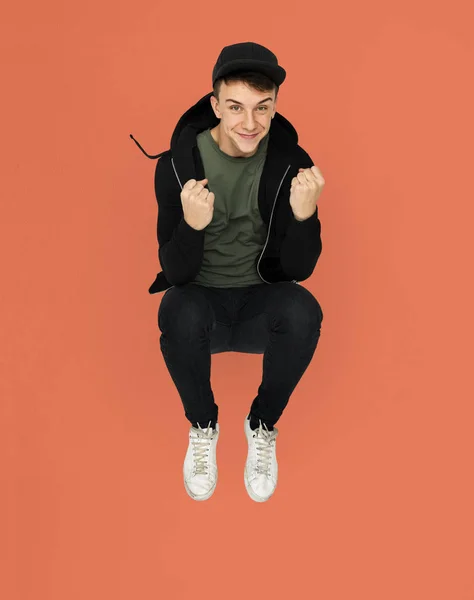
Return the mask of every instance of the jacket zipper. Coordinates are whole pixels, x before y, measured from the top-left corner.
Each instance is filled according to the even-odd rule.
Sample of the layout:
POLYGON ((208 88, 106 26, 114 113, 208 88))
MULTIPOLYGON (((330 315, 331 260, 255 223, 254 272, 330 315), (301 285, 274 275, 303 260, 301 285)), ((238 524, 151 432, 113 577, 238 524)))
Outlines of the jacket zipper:
POLYGON ((177 179, 181 189, 182 191, 183 187, 181 183, 174 164, 174 160, 175 159, 171 158, 172 165, 177 179))
MULTIPOLYGON (((291 163, 287 168, 281 180, 278 188, 276 194, 273 204, 272 210, 269 223, 265 244, 260 254, 257 264, 257 272, 259 276, 265 283, 270 284, 270 282, 266 281, 262 276, 259 270, 259 265, 269 240, 270 233, 273 215, 278 195, 284 179, 287 173, 291 166, 291 163)), ((174 172, 179 184, 181 189, 184 189, 181 183, 175 167, 173 157, 171 160, 174 172)), ((296 283, 299 284, 298 280, 292 280, 292 283, 296 283)))
MULTIPOLYGON (((291 163, 287 168, 281 180, 274 200, 271 214, 269 224, 266 241, 264 246, 261 252, 259 259, 257 263, 257 271, 259 276, 265 283, 269 284, 270 282, 266 281, 262 276, 259 270, 259 265, 269 240, 270 233, 273 215, 278 195, 284 179, 287 173, 291 166, 291 163)), ((298 283, 297 280, 292 280, 291 283, 298 283)))

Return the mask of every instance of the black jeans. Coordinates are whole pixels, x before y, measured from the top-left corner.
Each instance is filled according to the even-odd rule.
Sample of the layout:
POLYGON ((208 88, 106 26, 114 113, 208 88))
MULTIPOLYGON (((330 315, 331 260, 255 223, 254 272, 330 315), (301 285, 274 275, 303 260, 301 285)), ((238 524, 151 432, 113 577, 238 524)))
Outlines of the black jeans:
POLYGON ((270 284, 265 283, 236 288, 206 287, 191 283, 169 288, 163 296, 158 313, 158 324, 161 331, 160 346, 166 365, 183 403, 186 418, 194 425, 198 423, 204 428, 209 422, 216 423, 218 415, 218 406, 215 402, 210 380, 211 355, 228 351, 263 355, 263 377, 249 414, 270 426, 277 422, 286 406, 292 393, 313 357, 319 339, 323 313, 321 307, 313 295, 301 285, 289 281, 270 284))

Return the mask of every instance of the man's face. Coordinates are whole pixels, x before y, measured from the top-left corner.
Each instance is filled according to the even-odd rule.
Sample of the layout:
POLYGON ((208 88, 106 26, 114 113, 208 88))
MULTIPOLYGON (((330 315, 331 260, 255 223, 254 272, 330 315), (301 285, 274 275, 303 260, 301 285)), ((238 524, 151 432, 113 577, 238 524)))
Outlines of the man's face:
POLYGON ((220 89, 219 102, 213 95, 210 100, 214 111, 220 123, 212 132, 214 138, 223 152, 235 157, 249 157, 256 153, 259 144, 269 131, 272 117, 276 111, 275 91, 269 92, 260 92, 240 82, 232 82, 228 85, 223 81, 220 89), (245 137, 241 134, 254 135, 255 137, 245 137))

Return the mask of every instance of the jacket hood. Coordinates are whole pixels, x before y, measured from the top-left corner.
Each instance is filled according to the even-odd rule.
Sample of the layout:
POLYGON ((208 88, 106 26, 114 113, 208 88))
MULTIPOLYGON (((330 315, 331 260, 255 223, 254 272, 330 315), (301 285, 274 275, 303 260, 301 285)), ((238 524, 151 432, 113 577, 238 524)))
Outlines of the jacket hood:
MULTIPOLYGON (((214 92, 211 91, 200 99, 183 114, 178 121, 171 136, 170 147, 172 155, 180 147, 184 144, 195 143, 196 137, 203 130, 217 126, 220 120, 216 116, 209 101, 214 92)), ((298 144, 298 135, 292 124, 285 117, 276 111, 272 121, 269 134, 271 141, 287 151, 298 144)), ((131 134, 130 136, 135 142, 145 155, 152 159, 161 157, 167 150, 153 156, 148 154, 144 150, 131 134)))

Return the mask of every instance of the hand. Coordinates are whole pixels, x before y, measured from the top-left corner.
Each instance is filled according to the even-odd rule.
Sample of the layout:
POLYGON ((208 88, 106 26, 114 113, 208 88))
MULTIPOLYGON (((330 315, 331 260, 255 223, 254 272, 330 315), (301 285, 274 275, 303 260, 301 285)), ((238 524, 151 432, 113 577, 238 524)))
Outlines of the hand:
POLYGON ((320 170, 315 165, 310 168, 300 168, 297 176, 292 179, 290 194, 290 202, 295 218, 300 221, 306 220, 314 214, 316 210, 316 204, 323 189, 325 182, 320 170))
POLYGON ((210 223, 213 217, 214 203, 215 195, 204 187, 209 180, 205 179, 198 181, 191 179, 186 182, 180 194, 183 210, 184 218, 189 226, 197 230, 202 230, 210 223))

